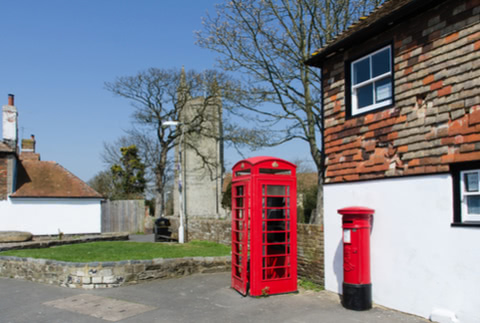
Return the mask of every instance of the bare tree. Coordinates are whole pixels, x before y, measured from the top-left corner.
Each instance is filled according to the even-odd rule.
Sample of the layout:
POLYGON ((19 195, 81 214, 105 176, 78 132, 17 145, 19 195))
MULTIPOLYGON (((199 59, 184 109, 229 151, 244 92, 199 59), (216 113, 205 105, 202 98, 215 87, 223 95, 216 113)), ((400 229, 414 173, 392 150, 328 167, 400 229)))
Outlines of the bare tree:
POLYGON ((319 176, 317 203, 318 218, 317 223, 323 223, 323 169, 324 161, 321 142, 323 123, 321 111, 321 71, 309 67, 304 64, 314 50, 320 48, 342 31, 352 22, 367 13, 382 1, 378 0, 230 0, 218 6, 215 16, 207 15, 203 21, 203 30, 197 33, 197 43, 202 47, 210 49, 220 54, 218 60, 219 66, 228 71, 240 73, 244 78, 244 86, 241 90, 242 98, 249 96, 249 100, 237 102, 238 106, 256 114, 261 122, 269 125, 283 128, 267 141, 268 145, 280 144, 293 139, 299 139, 307 142, 319 176), (265 106, 266 101, 274 104, 265 106))
MULTIPOLYGON (((186 136, 201 133, 206 135, 208 126, 207 121, 211 121, 212 114, 207 112, 215 102, 219 101, 219 92, 218 79, 225 81, 222 75, 214 71, 206 71, 202 73, 174 69, 170 70, 151 68, 134 76, 119 77, 113 82, 105 84, 106 89, 118 96, 128 99, 134 108, 134 128, 126 132, 127 136, 119 141, 123 144, 128 143, 137 145, 141 153, 143 161, 147 166, 153 178, 155 201, 155 217, 160 217, 164 212, 164 189, 169 175, 168 168, 170 164, 168 158, 168 153, 177 143, 181 134, 181 130, 162 126, 165 121, 181 121, 186 136), (188 102, 194 98, 202 96, 201 106, 196 105, 196 114, 188 119, 183 117, 188 102)), ((107 145, 104 154, 104 160, 108 162, 114 161, 118 157, 114 151, 116 145, 107 145)), ((204 167, 209 167, 210 158, 204 157, 204 167)), ((209 135, 219 137, 220 133, 210 133, 209 135)), ((191 148, 195 146, 194 141, 189 141, 191 148)))

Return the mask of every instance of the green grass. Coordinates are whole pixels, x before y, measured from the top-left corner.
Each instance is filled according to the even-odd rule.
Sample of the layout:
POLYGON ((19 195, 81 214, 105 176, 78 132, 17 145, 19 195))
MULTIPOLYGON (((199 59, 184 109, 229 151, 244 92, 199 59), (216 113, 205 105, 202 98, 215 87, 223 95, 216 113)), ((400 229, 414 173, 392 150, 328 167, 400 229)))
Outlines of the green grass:
POLYGON ((298 285, 303 288, 307 290, 311 290, 317 292, 324 290, 323 286, 322 286, 307 279, 303 278, 302 278, 298 280, 298 285))
POLYGON ((230 254, 230 247, 212 242, 204 241, 193 241, 188 243, 182 244, 146 243, 140 242, 113 241, 111 242, 99 242, 72 244, 40 249, 31 249, 15 250, 0 252, 0 255, 48 259, 70 262, 85 262, 108 261, 135 260, 143 260, 159 258, 175 258, 200 256, 204 257, 217 256, 225 256, 230 254))

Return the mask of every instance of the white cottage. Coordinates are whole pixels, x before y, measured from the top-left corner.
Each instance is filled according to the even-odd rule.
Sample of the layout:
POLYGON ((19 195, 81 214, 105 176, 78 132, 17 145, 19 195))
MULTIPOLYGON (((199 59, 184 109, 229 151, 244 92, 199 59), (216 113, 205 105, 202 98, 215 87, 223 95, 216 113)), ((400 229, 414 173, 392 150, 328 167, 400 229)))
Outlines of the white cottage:
POLYGON ((49 161, 41 161, 39 154, 35 153, 35 138, 22 140, 22 152, 18 154, 17 141, 17 114, 13 95, 9 95, 9 104, 3 107, 3 138, 0 144, 0 231, 14 230, 19 231, 28 231, 35 235, 48 235, 62 233, 66 234, 97 233, 101 232, 101 204, 102 196, 77 177, 55 162, 49 161))

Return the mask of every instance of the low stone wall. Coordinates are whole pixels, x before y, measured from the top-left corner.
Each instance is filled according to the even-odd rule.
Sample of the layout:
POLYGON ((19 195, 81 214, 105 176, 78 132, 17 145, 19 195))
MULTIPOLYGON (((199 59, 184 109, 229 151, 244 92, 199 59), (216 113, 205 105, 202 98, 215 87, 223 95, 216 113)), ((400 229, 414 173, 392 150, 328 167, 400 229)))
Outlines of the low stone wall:
POLYGON ((0 277, 21 279, 73 288, 82 288, 86 289, 116 287, 127 284, 132 284, 144 281, 157 279, 178 277, 198 273, 209 273, 230 271, 231 256, 219 257, 198 257, 171 259, 136 260, 109 262, 73 263, 41 259, 23 258, 8 256, 0 256, 0 277))
POLYGON ((323 226, 310 224, 297 224, 297 248, 298 276, 303 277, 323 286, 324 284, 324 233, 322 227, 323 226))
POLYGON ((207 219, 189 219, 188 224, 188 240, 204 240, 211 241, 226 245, 231 245, 231 220, 207 219))

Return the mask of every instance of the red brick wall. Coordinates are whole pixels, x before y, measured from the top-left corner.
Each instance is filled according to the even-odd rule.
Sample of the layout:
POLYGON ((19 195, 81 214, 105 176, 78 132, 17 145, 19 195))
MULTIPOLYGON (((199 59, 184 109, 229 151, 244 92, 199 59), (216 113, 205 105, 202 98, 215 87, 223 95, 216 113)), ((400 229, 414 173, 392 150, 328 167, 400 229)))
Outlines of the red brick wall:
POLYGON ((4 200, 7 199, 7 192, 8 194, 7 187, 7 161, 6 157, 1 154, 0 155, 0 200, 4 200))
POLYGON ((326 183, 418 174, 448 172, 450 163, 465 161, 480 160, 480 0, 451 0, 409 19, 374 37, 360 46, 346 50, 342 53, 326 60, 323 65, 326 169, 326 183), (393 107, 346 119, 345 101, 344 62, 357 58, 379 48, 388 43, 393 43, 395 102, 393 107))

